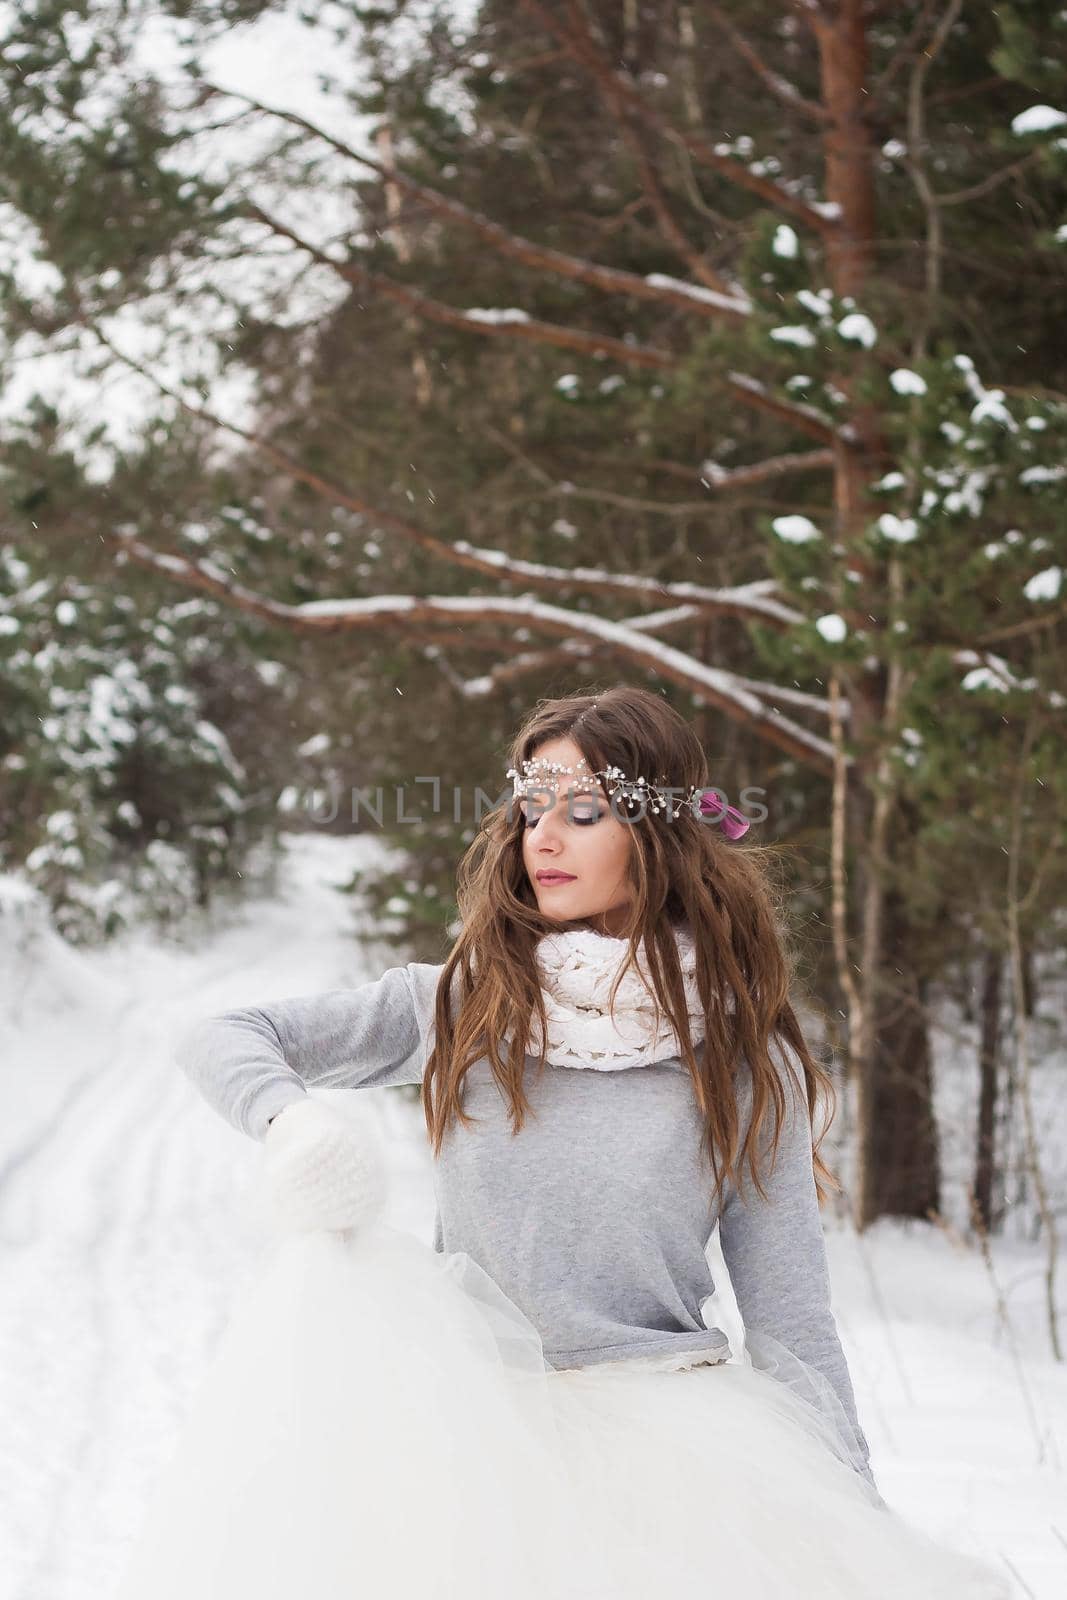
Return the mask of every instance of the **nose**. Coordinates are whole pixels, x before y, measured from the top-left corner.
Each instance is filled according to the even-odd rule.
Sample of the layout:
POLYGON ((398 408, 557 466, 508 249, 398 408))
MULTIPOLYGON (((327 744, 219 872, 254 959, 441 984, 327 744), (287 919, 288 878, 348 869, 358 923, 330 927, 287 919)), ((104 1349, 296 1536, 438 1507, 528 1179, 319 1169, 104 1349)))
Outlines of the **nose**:
POLYGON ((539 811, 535 814, 535 821, 532 833, 534 850, 539 857, 558 853, 562 842, 558 835, 554 821, 555 814, 559 809, 558 804, 539 811))

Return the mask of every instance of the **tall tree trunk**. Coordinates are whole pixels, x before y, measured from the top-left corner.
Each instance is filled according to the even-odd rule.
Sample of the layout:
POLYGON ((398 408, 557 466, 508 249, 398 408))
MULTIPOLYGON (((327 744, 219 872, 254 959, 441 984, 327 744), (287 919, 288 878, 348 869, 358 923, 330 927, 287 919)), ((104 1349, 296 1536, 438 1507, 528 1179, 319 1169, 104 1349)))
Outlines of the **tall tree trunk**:
POLYGON ((891 889, 884 898, 883 959, 874 998, 871 1126, 865 1130, 869 1155, 866 1207, 869 1221, 883 1214, 927 1219, 940 1205, 940 1170, 938 1138, 933 1106, 933 1077, 926 1006, 928 979, 916 973, 908 954, 913 940, 905 901, 891 889))
POLYGON ((993 1189, 996 1167, 995 1130, 999 1062, 1001 999, 1003 972, 1003 957, 999 950, 988 948, 983 959, 980 1004, 981 1030, 979 1063, 980 1071, 980 1093, 973 1187, 975 1212, 985 1232, 991 1231, 993 1224, 993 1189))
POLYGON ((1036 996, 1033 953, 1032 946, 1025 940, 1022 945, 1021 956, 1022 990, 1024 999, 1023 1013, 1029 1021, 1034 1017, 1035 1000, 1036 996))
MULTIPOLYGON (((860 1229, 883 1214, 923 1217, 939 1205, 939 1167, 924 981, 915 967, 904 904, 888 889, 886 867, 896 808, 891 769, 879 747, 882 728, 891 739, 903 686, 899 668, 892 661, 887 668, 858 671, 847 685, 853 708, 850 736, 857 757, 846 812, 860 980, 844 984, 849 1004, 849 1069, 856 1089, 857 1180, 853 1214, 860 1229)), ((823 105, 830 115, 824 136, 826 196, 836 206, 840 226, 829 242, 827 268, 834 293, 855 296, 859 305, 874 261, 877 220, 872 132, 866 118, 869 61, 863 0, 842 0, 832 18, 813 8, 806 13, 818 44, 823 105)), ((842 611, 878 629, 889 629, 897 574, 875 587, 869 566, 856 547, 867 522, 876 512, 867 494, 883 449, 877 408, 861 400, 852 373, 842 373, 839 384, 852 401, 849 414, 856 442, 839 440, 835 447, 834 499, 837 538, 846 550, 850 574, 841 597, 842 611)))
POLYGON ((828 263, 832 285, 837 295, 861 295, 874 260, 874 242, 876 234, 876 203, 872 168, 873 143, 866 117, 869 62, 863 0, 840 0, 837 16, 813 22, 819 47, 823 104, 831 116, 824 137, 826 197, 840 207, 841 230, 829 237, 828 263))
POLYGON ((852 1214, 861 1229, 884 1214, 924 1218, 941 1207, 939 1147, 933 1104, 932 1062, 926 1005, 928 984, 915 959, 921 942, 910 923, 906 898, 893 884, 885 868, 912 823, 904 806, 895 810, 886 783, 853 786, 848 799, 847 826, 853 864, 850 880, 859 918, 859 938, 848 947, 859 952, 859 975, 844 989, 849 999, 849 1065, 855 1087, 857 1160, 852 1214))

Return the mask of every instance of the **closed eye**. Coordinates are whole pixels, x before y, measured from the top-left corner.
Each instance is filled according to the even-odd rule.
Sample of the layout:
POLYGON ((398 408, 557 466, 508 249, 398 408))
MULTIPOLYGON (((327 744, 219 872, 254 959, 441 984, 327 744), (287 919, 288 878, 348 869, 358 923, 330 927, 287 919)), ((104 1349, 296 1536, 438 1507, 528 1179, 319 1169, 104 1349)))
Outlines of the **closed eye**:
MULTIPOLYGON (((605 813, 599 811, 593 814, 575 814, 570 820, 580 826, 588 826, 597 823, 605 813)), ((541 813, 531 819, 523 812, 524 829, 528 830, 535 827, 541 813)))

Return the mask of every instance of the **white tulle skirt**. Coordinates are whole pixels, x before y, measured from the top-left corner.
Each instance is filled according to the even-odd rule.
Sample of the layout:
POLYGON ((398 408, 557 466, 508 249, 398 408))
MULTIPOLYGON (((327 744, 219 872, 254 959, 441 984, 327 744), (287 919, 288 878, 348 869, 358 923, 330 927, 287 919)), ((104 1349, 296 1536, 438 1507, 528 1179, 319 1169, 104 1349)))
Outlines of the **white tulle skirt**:
POLYGON ((233 1317, 193 1402, 175 1453, 158 1481, 116 1600, 602 1600, 643 1600, 673 1594, 739 1595, 755 1600, 1005 1600, 1007 1580, 976 1558, 940 1544, 887 1507, 852 1467, 847 1446, 823 1407, 746 1359, 696 1365, 694 1355, 553 1371, 534 1326, 468 1255, 439 1253, 381 1221, 355 1236, 323 1233, 285 1237, 233 1317))

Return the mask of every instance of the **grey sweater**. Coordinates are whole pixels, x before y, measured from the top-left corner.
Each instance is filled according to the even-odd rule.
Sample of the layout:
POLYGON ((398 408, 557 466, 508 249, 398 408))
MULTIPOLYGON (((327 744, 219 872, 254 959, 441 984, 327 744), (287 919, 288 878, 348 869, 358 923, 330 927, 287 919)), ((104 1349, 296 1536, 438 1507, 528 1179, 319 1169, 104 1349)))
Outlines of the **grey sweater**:
MULTIPOLYGON (((524 1084, 533 1114, 513 1136, 506 1103, 484 1058, 469 1070, 463 1092, 464 1109, 479 1119, 468 1129, 454 1122, 432 1167, 437 1210, 433 1243, 437 1251, 466 1251, 523 1311, 541 1334, 545 1357, 555 1369, 674 1351, 729 1355, 728 1336, 703 1322, 700 1307, 715 1289, 705 1249, 718 1219, 723 1253, 745 1329, 764 1329, 829 1380, 849 1419, 870 1482, 874 1482, 831 1306, 827 1261, 813 1173, 809 1119, 786 1085, 788 1108, 773 1172, 764 1161, 765 1203, 746 1180, 743 1197, 727 1185, 721 1215, 712 1198, 711 1168, 701 1147, 702 1125, 688 1072, 677 1057, 613 1072, 547 1065, 539 1078, 533 1056, 524 1084)), ((272 1116, 313 1087, 346 1089, 420 1083, 432 1040, 434 997, 442 966, 411 961, 358 986, 278 1000, 201 1019, 179 1040, 176 1061, 209 1103, 236 1128, 261 1141, 272 1116)), ((737 1083, 743 1136, 751 1109, 751 1077, 745 1070, 737 1083)))

